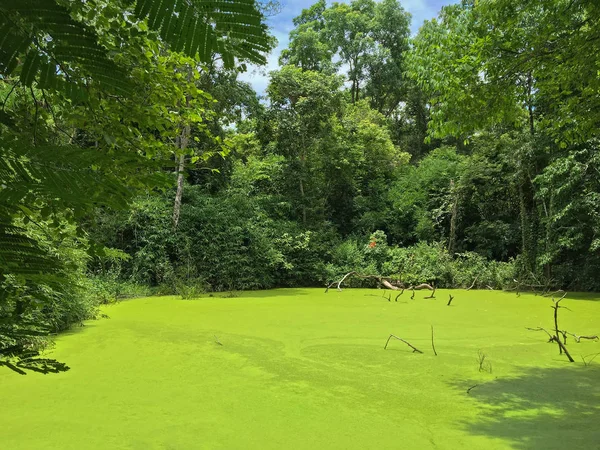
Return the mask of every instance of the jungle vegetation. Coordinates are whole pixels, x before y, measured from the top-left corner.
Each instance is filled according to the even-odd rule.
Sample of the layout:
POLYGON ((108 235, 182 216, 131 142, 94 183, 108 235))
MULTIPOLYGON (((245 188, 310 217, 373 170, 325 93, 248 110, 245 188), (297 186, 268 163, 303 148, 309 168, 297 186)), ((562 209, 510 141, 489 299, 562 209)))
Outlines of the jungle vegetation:
POLYGON ((35 356, 47 344, 46 336, 96 315, 98 304, 129 295, 172 292, 187 298, 206 291, 322 286, 349 271, 392 277, 406 284, 429 282, 441 288, 476 287, 600 291, 600 141, 600 6, 595 0, 467 0, 448 6, 411 36, 411 18, 398 0, 353 0, 347 3, 318 1, 295 19, 289 42, 262 98, 238 76, 252 64, 261 66, 276 43, 264 20, 277 12, 278 4, 239 0, 0 0, 0 356, 7 365, 35 356))

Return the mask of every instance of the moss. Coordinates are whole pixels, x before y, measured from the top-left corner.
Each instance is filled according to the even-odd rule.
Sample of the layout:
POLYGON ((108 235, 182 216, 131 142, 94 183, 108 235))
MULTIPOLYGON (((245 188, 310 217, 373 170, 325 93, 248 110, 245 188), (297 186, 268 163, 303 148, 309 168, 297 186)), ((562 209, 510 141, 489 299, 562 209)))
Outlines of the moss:
MULTIPOLYGON (((381 291, 347 289, 340 293, 307 288, 241 293, 236 298, 208 297, 193 300, 165 297, 137 299, 103 307, 110 319, 93 322, 59 337, 52 356, 68 364, 72 370, 61 374, 19 376, 7 370, 0 370, 0 441, 5 449, 226 449, 247 448, 408 449, 507 448, 522 449, 595 448, 599 443, 600 364, 567 363, 542 334, 528 331, 524 327, 551 326, 552 312, 548 298, 486 291, 436 291, 437 300, 422 299, 429 293, 417 292, 413 302, 406 293, 395 302, 377 296, 381 291), (390 332, 400 336, 426 353, 416 354, 400 341, 391 341, 387 351, 382 348, 390 332), (478 352, 486 353, 492 371, 479 371, 478 352), (437 357, 431 352, 430 325, 435 325, 437 357), (449 292, 456 296, 451 307, 446 306, 449 292)), ((562 301, 571 311, 561 310, 563 328, 582 334, 599 333, 600 302, 590 295, 562 301)), ((588 341, 569 345, 574 358, 600 351, 600 344, 588 341)))

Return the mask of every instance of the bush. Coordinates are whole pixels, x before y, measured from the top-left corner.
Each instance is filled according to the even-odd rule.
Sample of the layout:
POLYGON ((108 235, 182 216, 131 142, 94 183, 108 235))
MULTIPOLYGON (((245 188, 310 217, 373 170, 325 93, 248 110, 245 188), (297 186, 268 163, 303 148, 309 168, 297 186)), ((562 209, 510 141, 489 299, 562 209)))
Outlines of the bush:
MULTIPOLYGON (((407 247, 392 247, 387 245, 386 236, 382 231, 377 231, 370 236, 369 240, 351 239, 340 243, 333 252, 332 262, 326 265, 326 274, 330 281, 339 279, 348 272, 355 271, 365 275, 376 275, 388 277, 398 280, 407 286, 423 283, 433 284, 440 288, 467 288, 477 277, 475 287, 484 287, 503 288, 509 286, 515 276, 515 261, 507 262, 490 261, 478 254, 471 252, 459 254, 452 258, 442 243, 422 243, 407 247)), ((373 280, 349 279, 348 286, 373 286, 373 280)))

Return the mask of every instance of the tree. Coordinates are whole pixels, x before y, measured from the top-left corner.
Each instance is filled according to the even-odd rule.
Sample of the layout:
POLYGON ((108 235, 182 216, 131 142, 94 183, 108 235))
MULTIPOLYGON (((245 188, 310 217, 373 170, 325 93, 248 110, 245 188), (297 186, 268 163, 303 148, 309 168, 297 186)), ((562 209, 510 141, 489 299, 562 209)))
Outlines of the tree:
MULTIPOLYGON (((0 28, 4 37, 0 45, 0 73, 5 94, 0 117, 0 171, 3 181, 0 191, 0 281, 3 293, 0 303, 14 306, 1 310, 9 324, 49 305, 69 289, 68 268, 64 261, 56 257, 52 245, 45 246, 37 242, 27 224, 33 223, 49 237, 68 224, 82 236, 81 219, 97 207, 125 207, 136 189, 162 188, 166 179, 161 169, 173 154, 172 140, 186 127, 201 122, 208 97, 189 80, 181 78, 177 69, 182 65, 195 66, 218 52, 225 66, 233 66, 236 57, 261 63, 270 44, 262 18, 251 0, 191 3, 177 0, 167 5, 153 0, 72 2, 50 0, 0 1, 0 28), (183 98, 189 109, 176 111, 183 98)), ((0 350, 4 354, 17 352, 24 347, 11 345, 0 350)), ((103 250, 92 245, 89 253, 103 250)))
POLYGON ((320 142, 327 134, 330 127, 330 117, 340 110, 341 94, 340 89, 342 81, 339 76, 322 74, 317 72, 307 71, 289 65, 271 74, 271 81, 267 89, 272 111, 276 116, 274 127, 274 136, 279 152, 287 157, 290 162, 290 181, 293 191, 297 192, 295 206, 298 210, 303 224, 313 220, 315 215, 321 216, 323 205, 318 205, 316 200, 320 197, 318 193, 318 179, 323 176, 315 168, 314 159, 320 142))
POLYGON ((294 20, 295 29, 291 31, 289 48, 282 52, 281 63, 295 65, 303 69, 331 73, 347 65, 347 75, 350 82, 350 99, 353 103, 364 97, 370 98, 371 106, 387 116, 391 114, 405 96, 406 91, 402 78, 404 67, 404 55, 408 48, 408 42, 410 15, 404 11, 397 0, 385 0, 378 2, 371 0, 355 0, 348 4, 335 2, 329 7, 321 0, 308 9, 303 10, 302 14, 294 20))

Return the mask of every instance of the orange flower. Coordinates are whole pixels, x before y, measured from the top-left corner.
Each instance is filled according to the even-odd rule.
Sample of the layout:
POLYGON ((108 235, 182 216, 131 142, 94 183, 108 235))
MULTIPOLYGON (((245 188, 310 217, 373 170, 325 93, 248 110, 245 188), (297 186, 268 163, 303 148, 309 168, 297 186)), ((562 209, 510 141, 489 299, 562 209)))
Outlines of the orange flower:
POLYGON ((369 244, 369 248, 374 248, 376 245, 376 241, 371 241, 369 244))

